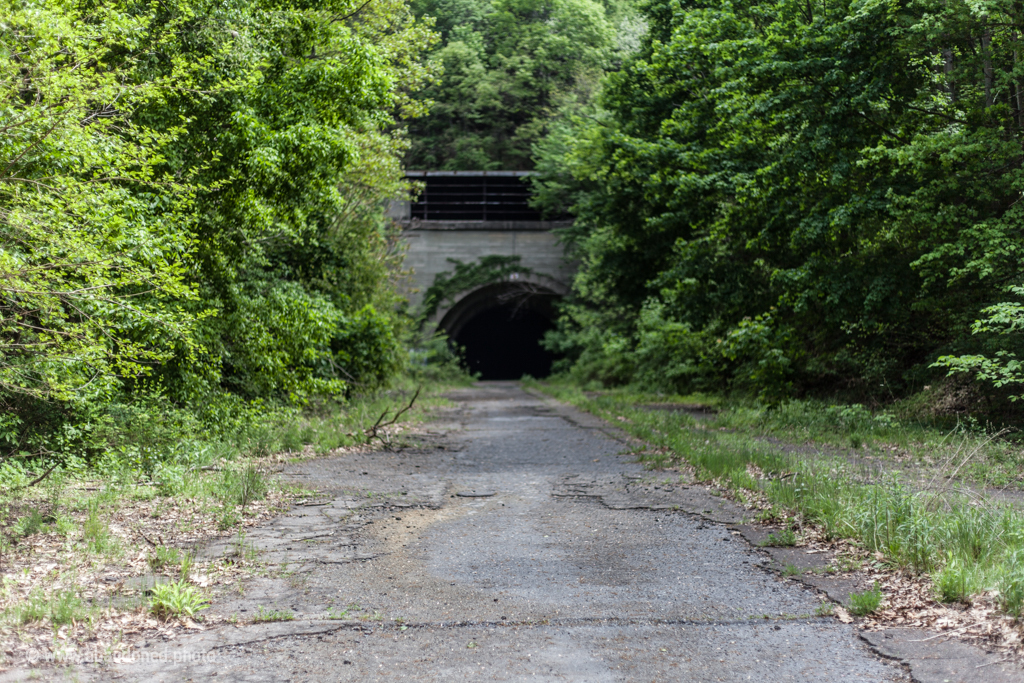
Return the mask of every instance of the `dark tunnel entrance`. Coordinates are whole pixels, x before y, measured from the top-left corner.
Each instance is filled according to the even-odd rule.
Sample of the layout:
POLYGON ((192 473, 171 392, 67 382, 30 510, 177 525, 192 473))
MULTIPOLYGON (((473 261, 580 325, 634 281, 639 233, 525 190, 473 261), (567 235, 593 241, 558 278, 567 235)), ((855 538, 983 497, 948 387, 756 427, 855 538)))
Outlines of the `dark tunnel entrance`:
POLYGON ((525 374, 540 378, 548 376, 555 356, 540 345, 543 335, 553 327, 549 317, 532 308, 505 304, 486 309, 475 315, 463 325, 455 337, 455 342, 465 348, 465 358, 470 372, 480 373, 480 378, 486 380, 498 380, 519 379, 525 374))
POLYGON ((540 343, 546 332, 552 329, 556 313, 554 305, 560 294, 544 284, 519 280, 492 283, 467 294, 442 316, 440 327, 446 331, 453 342, 464 348, 467 368, 485 380, 500 380, 519 379, 525 374, 540 378, 548 376, 556 356, 542 347, 540 343))

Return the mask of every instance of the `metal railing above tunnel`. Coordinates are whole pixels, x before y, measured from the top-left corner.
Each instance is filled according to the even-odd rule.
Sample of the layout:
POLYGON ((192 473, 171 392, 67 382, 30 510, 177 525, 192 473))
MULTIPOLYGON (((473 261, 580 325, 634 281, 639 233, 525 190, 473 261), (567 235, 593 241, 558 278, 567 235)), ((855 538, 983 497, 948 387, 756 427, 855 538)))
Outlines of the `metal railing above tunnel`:
POLYGON ((541 221, 541 213, 529 205, 531 192, 528 178, 531 172, 513 171, 409 171, 405 176, 424 181, 424 190, 410 205, 410 218, 421 220, 466 221, 541 221))
MULTIPOLYGON (((412 310, 418 310, 427 291, 442 277, 451 277, 458 264, 475 264, 490 256, 515 256, 523 270, 509 277, 522 278, 518 286, 546 288, 559 296, 566 294, 578 264, 566 258, 564 245, 560 242, 556 229, 573 225, 570 217, 560 217, 556 220, 540 220, 541 214, 529 206, 531 186, 527 181, 532 173, 523 171, 407 171, 406 176, 417 183, 417 197, 392 202, 387 214, 400 225, 404 251, 404 269, 409 275, 400 286, 412 310)), ((472 292, 462 292, 447 300, 426 322, 435 325, 440 324, 453 305, 472 292)), ((460 324, 450 317, 446 322, 457 328, 460 324)))
POLYGON ((568 216, 544 217, 541 212, 530 205, 532 189, 528 179, 534 173, 529 171, 438 171, 414 170, 405 173, 408 179, 418 181, 422 189, 412 201, 394 202, 388 212, 391 217, 408 225, 431 230, 470 230, 479 229, 528 231, 547 230, 572 224, 568 216))

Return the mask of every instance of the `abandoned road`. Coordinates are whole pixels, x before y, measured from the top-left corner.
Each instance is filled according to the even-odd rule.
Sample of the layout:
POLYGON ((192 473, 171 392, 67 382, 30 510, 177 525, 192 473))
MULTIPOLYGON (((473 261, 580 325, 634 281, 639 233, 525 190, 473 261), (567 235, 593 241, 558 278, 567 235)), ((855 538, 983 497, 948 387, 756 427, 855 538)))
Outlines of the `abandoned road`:
MULTIPOLYGON (((425 428, 417 448, 308 460, 289 466, 282 475, 319 491, 323 497, 295 509, 247 539, 268 563, 267 575, 216 599, 213 611, 240 621, 172 640, 147 643, 136 661, 78 670, 79 678, 160 681, 807 681, 909 681, 905 669, 873 653, 852 626, 815 614, 822 600, 813 590, 766 570, 767 557, 725 525, 663 503, 684 490, 635 464, 611 426, 564 406, 529 394, 513 383, 484 383, 451 394, 459 406, 425 428)), ((708 517, 729 522, 729 506, 709 501, 708 517)), ((233 552, 226 544, 207 548, 209 555, 233 552)))

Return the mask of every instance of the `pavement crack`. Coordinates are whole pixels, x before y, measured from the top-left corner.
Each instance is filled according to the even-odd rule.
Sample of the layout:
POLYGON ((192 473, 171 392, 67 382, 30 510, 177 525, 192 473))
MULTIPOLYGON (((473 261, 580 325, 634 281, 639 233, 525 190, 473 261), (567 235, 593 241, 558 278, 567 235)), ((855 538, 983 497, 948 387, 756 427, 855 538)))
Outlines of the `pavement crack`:
POLYGON ((363 631, 368 630, 361 625, 348 623, 344 623, 333 627, 315 631, 290 632, 271 635, 247 641, 217 645, 209 648, 209 652, 234 648, 243 648, 262 643, 272 642, 292 638, 335 633, 342 630, 356 630, 363 631))
MULTIPOLYGON (((798 624, 835 625, 834 620, 828 617, 809 616, 805 617, 777 616, 772 618, 712 619, 705 620, 634 617, 588 617, 512 620, 479 620, 371 623, 346 620, 328 628, 314 631, 299 630, 275 634, 252 640, 215 646, 211 650, 246 647, 255 644, 291 638, 302 638, 348 630, 364 632, 404 632, 414 630, 425 630, 489 628, 535 628, 544 627, 567 628, 647 626, 687 626, 710 627, 743 626, 777 626, 781 624, 798 624)), ((300 618, 311 627, 321 620, 315 618, 300 618)))
MULTIPOLYGON (((290 542, 298 542, 330 537, 335 536, 334 532, 329 533, 311 536, 295 539, 289 539, 290 542)), ((341 544, 344 545, 353 545, 351 544, 341 544)))

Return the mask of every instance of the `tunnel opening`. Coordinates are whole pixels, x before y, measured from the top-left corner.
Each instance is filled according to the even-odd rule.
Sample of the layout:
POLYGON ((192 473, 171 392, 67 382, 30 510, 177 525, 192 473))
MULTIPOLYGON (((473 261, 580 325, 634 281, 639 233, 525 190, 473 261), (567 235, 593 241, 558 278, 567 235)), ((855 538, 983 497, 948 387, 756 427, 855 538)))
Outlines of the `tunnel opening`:
POLYGON ((454 337, 455 342, 465 348, 465 362, 471 372, 479 374, 482 380, 500 380, 519 379, 525 374, 540 378, 549 376, 555 355, 542 347, 540 343, 547 331, 553 328, 550 317, 532 307, 512 304, 501 304, 484 309, 465 322, 454 337))

